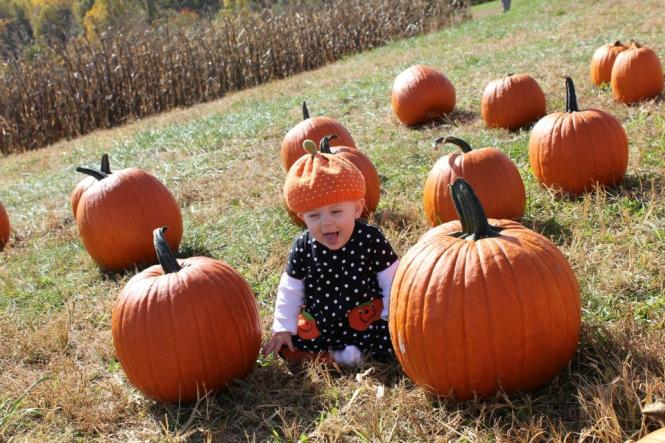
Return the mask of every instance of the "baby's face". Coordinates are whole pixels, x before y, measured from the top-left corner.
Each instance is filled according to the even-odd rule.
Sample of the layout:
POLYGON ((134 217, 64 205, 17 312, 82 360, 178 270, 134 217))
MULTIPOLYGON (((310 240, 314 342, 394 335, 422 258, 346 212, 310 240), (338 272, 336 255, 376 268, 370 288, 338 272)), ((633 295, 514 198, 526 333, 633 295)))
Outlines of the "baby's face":
POLYGON ((298 214, 304 221, 309 231, 315 240, 332 250, 337 250, 344 246, 349 240, 353 232, 355 224, 355 220, 359 218, 362 212, 364 205, 364 199, 337 203, 321 207, 304 213, 298 214))

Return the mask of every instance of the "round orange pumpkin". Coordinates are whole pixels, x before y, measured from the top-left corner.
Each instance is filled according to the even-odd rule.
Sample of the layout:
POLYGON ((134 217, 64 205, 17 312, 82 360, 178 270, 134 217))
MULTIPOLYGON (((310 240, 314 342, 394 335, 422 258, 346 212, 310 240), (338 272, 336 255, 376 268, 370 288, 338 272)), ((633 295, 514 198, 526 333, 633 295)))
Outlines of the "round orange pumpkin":
POLYGON ((648 434, 644 437, 637 441, 637 443, 665 443, 665 427, 648 434))
POLYGON ((453 84, 443 73, 431 67, 423 65, 414 65, 399 74, 394 81, 391 96, 391 103, 392 109, 399 121, 408 126, 424 123, 438 118, 454 110, 456 102, 456 93, 453 84))
POLYGON ((541 88, 536 80, 527 74, 510 74, 505 77, 491 81, 485 88, 481 102, 481 114, 487 127, 494 128, 516 129, 540 119, 546 114, 546 98, 541 88))
POLYGON ((10 235, 10 224, 8 215, 2 203, 0 203, 0 251, 4 249, 4 246, 8 243, 10 235))
MULTIPOLYGON (((70 199, 74 217, 76 217, 76 213, 78 205, 80 199, 82 194, 89 188, 96 183, 97 179, 91 176, 89 176, 79 181, 79 183, 75 187, 71 195, 70 199)), ((109 159, 107 154, 103 154, 101 160, 100 171, 108 175, 111 174, 109 159)))
POLYGON ((81 237, 90 256, 102 267, 114 270, 120 270, 139 263, 154 263, 156 259, 155 250, 150 240, 152 231, 156 228, 168 223, 171 228, 166 236, 171 248, 177 249, 182 237, 182 218, 177 202, 167 187, 148 172, 135 168, 131 168, 119 170, 110 175, 98 170, 78 167, 77 171, 90 175, 97 181, 83 193, 77 206, 76 220, 81 237))
POLYGON ((319 140, 329 134, 334 134, 338 137, 332 144, 336 146, 345 146, 351 148, 356 148, 355 143, 347 129, 334 119, 326 116, 320 117, 310 117, 305 101, 302 105, 303 116, 303 120, 291 129, 289 130, 281 144, 280 156, 283 169, 286 173, 294 162, 307 153, 302 148, 304 141, 308 139, 315 140, 319 140))
POLYGON ((451 192, 461 219, 430 229, 401 259, 392 285, 389 320, 390 335, 396 355, 404 371, 414 382, 435 394, 465 400, 476 395, 489 396, 501 389, 510 392, 534 389, 546 383, 565 367, 576 351, 580 333, 581 313, 580 297, 576 279, 566 258, 547 238, 511 220, 488 220, 470 186, 460 178, 452 186, 451 192))
POLYGON ((253 369, 259 352, 261 337, 261 329, 257 304, 251 289, 243 277, 226 263, 206 257, 194 257, 177 261, 163 236, 164 228, 155 229, 154 241, 160 265, 155 265, 134 276, 123 289, 114 306, 112 317, 112 336, 117 356, 130 382, 146 395, 162 402, 192 402, 207 391, 221 389, 231 380, 244 377, 253 369))
POLYGON ((531 168, 539 182, 550 188, 573 194, 578 194, 591 189, 597 184, 609 186, 619 183, 623 180, 628 162, 628 142, 626 134, 620 123, 612 115, 597 109, 578 110, 573 80, 566 76, 567 99, 566 104, 566 112, 559 112, 550 114, 541 119, 532 129, 528 146, 528 151, 531 168))
POLYGON ((651 49, 634 43, 626 50, 617 55, 611 74, 611 87, 615 101, 626 103, 632 103, 657 96, 662 92, 664 83, 663 72, 661 62, 655 52, 651 49))
POLYGON ((437 161, 427 177, 423 192, 423 207, 426 216, 432 226, 457 219, 457 214, 449 192, 449 185, 461 176, 472 185, 489 217, 495 218, 518 219, 524 215, 526 204, 526 191, 518 169, 509 157, 501 151, 493 147, 486 147, 474 150, 465 141, 455 137, 447 137, 435 140, 435 145, 439 143, 451 143, 460 147, 463 152, 443 156, 437 161))
POLYGON ((618 41, 613 44, 606 44, 598 48, 593 55, 590 64, 590 77, 593 84, 598 86, 604 83, 610 83, 611 79, 611 72, 617 55, 629 48, 618 41))

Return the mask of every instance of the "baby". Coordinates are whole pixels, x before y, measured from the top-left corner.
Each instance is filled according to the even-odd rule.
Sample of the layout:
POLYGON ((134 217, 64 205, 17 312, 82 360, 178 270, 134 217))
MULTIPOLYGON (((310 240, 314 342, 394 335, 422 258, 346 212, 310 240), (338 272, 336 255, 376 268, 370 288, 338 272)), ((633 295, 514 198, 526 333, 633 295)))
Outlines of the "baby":
POLYGON ((365 182, 363 175, 353 164, 333 154, 317 153, 315 144, 310 141, 307 150, 313 154, 303 157, 289 169, 284 187, 284 195, 288 207, 304 220, 307 230, 295 239, 277 290, 272 337, 264 346, 263 353, 267 355, 272 352, 292 361, 314 358, 330 359, 342 365, 358 365, 365 354, 393 354, 387 323, 390 291, 398 260, 391 246, 379 230, 359 220, 364 206, 365 182))

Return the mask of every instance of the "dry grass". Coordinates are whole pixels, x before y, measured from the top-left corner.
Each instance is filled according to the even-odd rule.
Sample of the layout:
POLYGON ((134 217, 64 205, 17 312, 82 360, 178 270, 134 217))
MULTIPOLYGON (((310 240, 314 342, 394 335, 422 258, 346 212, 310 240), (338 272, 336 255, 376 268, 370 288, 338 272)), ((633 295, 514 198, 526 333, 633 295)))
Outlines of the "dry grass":
POLYGON ((661 28, 665 15, 657 1, 515 2, 511 14, 491 16, 427 36, 401 41, 314 71, 230 95, 220 101, 141 121, 113 131, 101 131, 83 138, 0 160, 0 198, 8 209, 14 225, 11 243, 0 259, 0 439, 24 441, 269 441, 554 441, 619 442, 640 437, 659 424, 640 415, 640 406, 665 396, 665 124, 663 97, 630 108, 613 102, 608 91, 590 87, 586 65, 594 49, 609 40, 635 38, 651 46, 665 60, 665 40, 661 28), (477 145, 497 145, 516 161, 530 196, 524 224, 552 238, 570 260, 582 289, 584 326, 579 351, 566 370, 541 390, 461 403, 434 399, 412 384, 395 365, 369 362, 355 372, 315 366, 291 371, 281 362, 261 359, 248 379, 233 384, 227 392, 204 398, 197 405, 163 406, 147 400, 129 386, 116 360, 110 336, 110 314, 115 296, 134 271, 111 275, 99 273, 83 249, 68 206, 68 194, 77 180, 73 166, 97 163, 101 152, 110 152, 113 167, 139 166, 154 172, 174 191, 183 211, 186 231, 181 254, 206 254, 229 262, 244 274, 257 294, 267 334, 275 289, 289 242, 297 232, 281 208, 282 173, 276 155, 283 134, 299 119, 298 102, 307 98, 313 114, 332 114, 345 124, 361 147, 369 154, 384 178, 382 199, 376 219, 401 255, 427 228, 419 201, 426 173, 442 151, 430 149, 432 138, 452 132, 477 145), (507 72, 530 71, 546 92, 549 112, 563 108, 563 73, 575 78, 581 107, 602 107, 620 120, 628 133, 631 159, 625 184, 610 190, 599 189, 578 199, 555 198, 536 184, 528 168, 526 150, 528 131, 485 130, 478 113, 480 93, 488 81, 507 72), (400 70, 418 61, 444 69, 457 88, 458 108, 451 118, 416 130, 399 127, 391 116, 388 98, 391 81, 400 70))

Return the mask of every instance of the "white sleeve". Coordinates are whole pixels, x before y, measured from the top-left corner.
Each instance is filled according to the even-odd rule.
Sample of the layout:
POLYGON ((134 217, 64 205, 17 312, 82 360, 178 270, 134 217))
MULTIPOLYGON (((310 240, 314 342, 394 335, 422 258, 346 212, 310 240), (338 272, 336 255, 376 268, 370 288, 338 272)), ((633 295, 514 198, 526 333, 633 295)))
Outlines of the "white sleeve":
POLYGON ((298 315, 304 302, 304 285, 303 281, 289 276, 289 274, 283 273, 278 286, 275 307, 273 326, 273 332, 279 332, 288 331, 293 334, 297 334, 298 315))
POLYGON ((393 279, 395 275, 399 263, 398 259, 387 268, 382 271, 377 273, 378 284, 382 292, 383 309, 380 317, 384 320, 388 320, 390 299, 390 295, 393 279))

